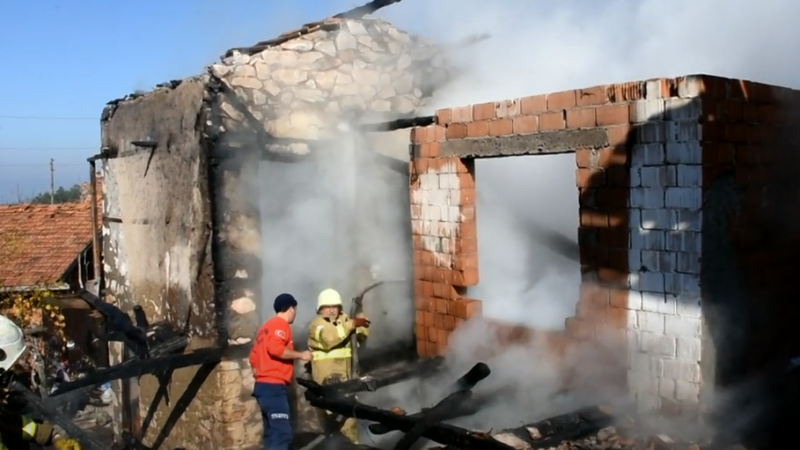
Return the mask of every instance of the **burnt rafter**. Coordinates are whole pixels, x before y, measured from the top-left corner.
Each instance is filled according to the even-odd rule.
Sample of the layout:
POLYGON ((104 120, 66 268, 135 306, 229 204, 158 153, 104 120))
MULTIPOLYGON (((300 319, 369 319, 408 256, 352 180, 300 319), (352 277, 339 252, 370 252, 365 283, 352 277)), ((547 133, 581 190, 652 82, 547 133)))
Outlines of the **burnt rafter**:
POLYGON ((224 96, 237 111, 242 114, 249 129, 254 131, 255 142, 259 148, 266 148, 271 144, 278 143, 279 140, 269 134, 264 128, 262 123, 252 113, 247 106, 238 96, 233 88, 223 79, 213 74, 209 73, 210 78, 214 83, 214 87, 220 95, 224 96))
POLYGON ((352 19, 359 19, 366 15, 374 13, 380 9, 402 1, 400 0, 374 0, 366 4, 343 12, 322 20, 305 24, 297 29, 286 32, 275 38, 257 43, 253 46, 228 49, 223 56, 222 59, 230 57, 237 53, 248 55, 252 55, 258 53, 267 49, 318 31, 330 31, 338 29, 343 20, 352 19))
POLYGON ((408 450, 434 426, 438 423, 458 417, 476 413, 478 409, 463 410, 462 406, 472 397, 472 389, 481 381, 490 375, 491 371, 485 363, 477 363, 469 372, 456 381, 450 389, 451 393, 433 407, 412 416, 420 420, 394 445, 394 450, 408 450))
POLYGON ((352 19, 359 19, 366 15, 372 14, 380 9, 402 1, 400 0, 373 0, 371 2, 344 12, 334 15, 333 18, 352 19))
POLYGON ((14 381, 11 386, 12 394, 25 412, 40 420, 46 420, 60 427, 71 437, 76 440, 81 444, 81 448, 89 450, 107 450, 109 445, 100 443, 81 428, 76 425, 70 418, 60 413, 53 408, 49 406, 39 397, 17 381, 14 381))
POLYGON ((403 118, 390 121, 377 123, 359 125, 358 129, 363 132, 387 132, 421 126, 427 126, 435 123, 435 116, 419 116, 421 117, 403 118))
POLYGON ((519 446, 532 449, 544 449, 558 447, 562 442, 586 438, 613 424, 615 418, 600 406, 590 406, 568 413, 556 416, 534 423, 511 429, 502 430, 492 434, 493 438, 500 441, 511 443, 515 443, 514 447, 519 446))
POLYGON ((358 378, 319 387, 317 392, 321 395, 327 397, 337 397, 367 391, 375 391, 380 388, 394 384, 414 378, 424 378, 432 375, 441 369, 444 364, 444 358, 429 358, 417 360, 416 362, 405 364, 398 369, 393 369, 379 370, 358 378))
MULTIPOLYGON (((327 398, 315 395, 316 389, 321 386, 309 380, 297 380, 300 384, 308 389, 306 394, 312 406, 334 412, 343 416, 350 417, 378 422, 387 427, 397 431, 408 432, 424 419, 401 415, 347 398, 327 398)), ((453 425, 439 423, 428 426, 421 436, 443 444, 467 448, 487 450, 511 450, 512 447, 490 438, 453 425)))
POLYGON ((230 346, 231 347, 210 347, 183 354, 172 354, 160 357, 140 360, 133 359, 106 369, 100 369, 74 381, 61 384, 51 396, 58 396, 74 390, 89 386, 96 386, 111 381, 158 373, 190 366, 216 363, 227 357, 246 357, 246 352, 249 352, 249 346, 230 346), (237 352, 242 347, 243 351, 237 352))
MULTIPOLYGON (((427 424, 438 422, 442 422, 460 417, 468 416, 476 413, 484 403, 484 399, 473 397, 471 391, 478 383, 490 375, 491 371, 485 363, 477 363, 473 368, 453 384, 444 399, 430 408, 424 408, 418 413, 410 415, 409 417, 423 419, 418 425, 418 433, 422 431, 427 424)), ((379 435, 389 433, 393 430, 381 424, 371 424, 368 428, 374 434, 379 435)), ((414 440, 420 439, 418 435, 414 440)), ((412 434, 413 430, 406 435, 412 434)))
POLYGON ((136 141, 132 141, 129 143, 135 147, 146 149, 154 149, 156 148, 158 144, 156 141, 152 140, 134 140, 136 141))
POLYGON ((472 388, 490 374, 489 367, 483 363, 478 363, 466 374, 457 380, 449 390, 453 392, 431 409, 416 414, 404 415, 361 403, 351 397, 342 395, 336 390, 331 390, 335 385, 324 387, 310 380, 298 380, 298 383, 307 388, 305 396, 312 406, 330 411, 346 417, 353 417, 377 422, 381 427, 376 431, 400 431, 406 434, 395 448, 399 450, 407 450, 422 437, 444 444, 465 448, 492 450, 509 450, 513 448, 488 436, 441 422, 444 417, 451 415, 447 411, 458 410, 463 403, 470 398, 472 388))

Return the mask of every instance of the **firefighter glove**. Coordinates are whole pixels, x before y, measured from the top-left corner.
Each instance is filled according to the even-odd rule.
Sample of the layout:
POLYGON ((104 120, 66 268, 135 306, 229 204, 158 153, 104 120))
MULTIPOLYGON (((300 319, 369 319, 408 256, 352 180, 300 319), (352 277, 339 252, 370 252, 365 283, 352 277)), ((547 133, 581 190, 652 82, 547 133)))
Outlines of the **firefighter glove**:
POLYGON ((370 323, 370 321, 365 318, 356 318, 352 320, 355 327, 369 327, 370 323))
POLYGON ((70 438, 58 438, 53 441, 53 446, 58 450, 81 450, 81 447, 77 440, 70 438))

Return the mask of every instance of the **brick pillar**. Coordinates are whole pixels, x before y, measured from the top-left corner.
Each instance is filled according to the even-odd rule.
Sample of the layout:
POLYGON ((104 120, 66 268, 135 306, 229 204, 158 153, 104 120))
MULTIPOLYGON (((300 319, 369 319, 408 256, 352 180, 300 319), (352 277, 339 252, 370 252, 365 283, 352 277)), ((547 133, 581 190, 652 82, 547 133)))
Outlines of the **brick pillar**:
POLYGON ((480 301, 463 298, 467 287, 478 284, 477 243, 474 166, 471 160, 439 157, 439 142, 445 138, 445 128, 441 125, 413 128, 411 135, 414 156, 410 164, 410 187, 412 230, 414 250, 414 276, 416 317, 415 328, 419 356, 432 356, 444 354, 450 334, 458 324, 471 317, 480 313, 480 301))
POLYGON ((795 255, 798 239, 800 197, 796 195, 796 150, 800 140, 796 127, 800 113, 800 91, 751 82, 703 75, 694 77, 699 93, 700 122, 702 126, 702 189, 704 194, 702 267, 703 313, 714 326, 712 332, 714 339, 704 342, 703 350, 713 357, 703 370, 705 384, 717 383, 723 386, 736 382, 743 376, 757 372, 765 366, 800 353, 800 341, 795 330, 800 310, 793 298, 796 287, 795 277, 800 268, 795 255))

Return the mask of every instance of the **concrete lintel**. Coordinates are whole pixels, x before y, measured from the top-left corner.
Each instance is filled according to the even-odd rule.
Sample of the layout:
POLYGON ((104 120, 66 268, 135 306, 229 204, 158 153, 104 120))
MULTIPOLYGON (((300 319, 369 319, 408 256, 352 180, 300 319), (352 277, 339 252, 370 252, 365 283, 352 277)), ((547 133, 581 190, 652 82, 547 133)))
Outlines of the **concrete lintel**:
POLYGON ((600 148, 608 146, 607 132, 600 127, 591 129, 571 130, 565 130, 532 134, 471 139, 450 140, 441 143, 440 152, 442 156, 455 156, 465 158, 494 157, 545 154, 569 153, 582 148, 600 148))

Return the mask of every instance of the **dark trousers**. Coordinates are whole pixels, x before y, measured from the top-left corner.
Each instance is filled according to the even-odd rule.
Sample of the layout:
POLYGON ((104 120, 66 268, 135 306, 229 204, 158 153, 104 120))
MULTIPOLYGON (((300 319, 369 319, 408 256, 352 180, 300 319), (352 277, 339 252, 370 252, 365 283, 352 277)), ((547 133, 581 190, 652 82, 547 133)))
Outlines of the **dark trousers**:
POLYGON ((262 413, 263 427, 263 442, 265 450, 288 450, 293 437, 290 419, 290 409, 288 397, 287 386, 283 384, 257 383, 255 385, 253 395, 256 399, 260 407, 262 413))

